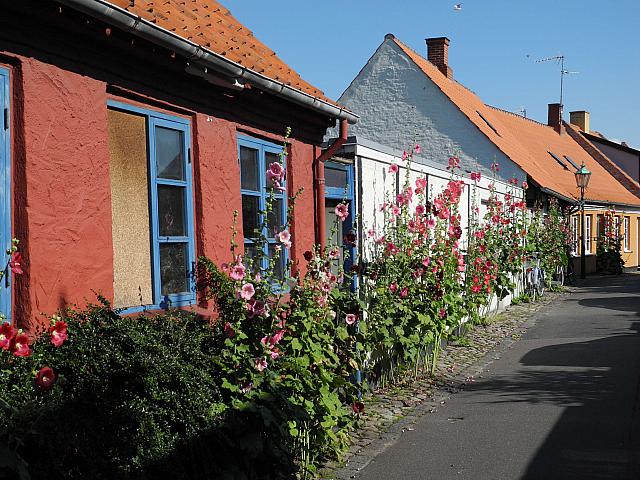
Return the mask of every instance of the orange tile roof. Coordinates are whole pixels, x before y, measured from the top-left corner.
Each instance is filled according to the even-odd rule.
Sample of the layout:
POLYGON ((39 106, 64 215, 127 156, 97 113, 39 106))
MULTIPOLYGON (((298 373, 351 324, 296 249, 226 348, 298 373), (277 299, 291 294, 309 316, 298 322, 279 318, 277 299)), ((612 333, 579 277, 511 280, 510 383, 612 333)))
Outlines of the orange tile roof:
POLYGON ((326 102, 339 106, 336 102, 326 97, 323 92, 301 78, 299 74, 284 62, 270 49, 256 38, 253 33, 234 18, 230 11, 214 0, 108 0, 109 2, 192 42, 269 78, 285 84, 326 102))
POLYGON ((394 37, 393 40, 405 53, 440 89, 478 129, 508 157, 528 174, 530 178, 541 186, 565 197, 574 198, 579 194, 576 187, 573 166, 563 158, 565 154, 579 165, 583 162, 593 174, 586 195, 590 200, 595 201, 635 205, 640 206, 640 196, 635 195, 618 181, 610 172, 627 176, 633 191, 640 186, 624 173, 612 162, 604 157, 604 161, 611 163, 604 167, 584 149, 567 133, 560 135, 552 128, 544 124, 487 105, 474 93, 456 81, 447 77, 435 66, 423 57, 394 37), (547 152, 551 151, 567 164, 569 170, 565 169, 547 152), (492 125, 487 124, 482 117, 492 125))

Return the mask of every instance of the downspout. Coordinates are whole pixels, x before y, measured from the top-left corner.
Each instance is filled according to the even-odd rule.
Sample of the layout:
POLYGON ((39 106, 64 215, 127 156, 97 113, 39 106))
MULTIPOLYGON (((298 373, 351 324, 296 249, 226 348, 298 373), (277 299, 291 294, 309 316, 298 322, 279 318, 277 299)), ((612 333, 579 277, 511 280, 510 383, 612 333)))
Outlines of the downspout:
POLYGON ((325 184, 324 165, 325 161, 331 158, 347 141, 348 127, 348 121, 345 119, 341 119, 339 129, 340 133, 338 138, 316 159, 315 169, 316 199, 317 233, 316 244, 320 246, 322 253, 326 246, 326 224, 325 201, 325 184))

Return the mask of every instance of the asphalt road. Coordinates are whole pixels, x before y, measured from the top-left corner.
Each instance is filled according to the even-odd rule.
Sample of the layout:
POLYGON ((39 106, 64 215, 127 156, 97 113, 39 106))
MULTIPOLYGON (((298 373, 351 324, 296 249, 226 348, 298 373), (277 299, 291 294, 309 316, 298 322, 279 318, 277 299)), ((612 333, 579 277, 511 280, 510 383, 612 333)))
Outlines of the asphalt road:
POLYGON ((640 275, 627 275, 622 277, 589 279, 578 291, 539 316, 534 326, 486 369, 474 383, 470 383, 435 412, 422 417, 412 431, 406 431, 398 441, 373 460, 355 478, 360 480, 467 479, 480 480, 517 479, 538 480, 599 479, 640 480, 638 465, 640 450, 640 275))

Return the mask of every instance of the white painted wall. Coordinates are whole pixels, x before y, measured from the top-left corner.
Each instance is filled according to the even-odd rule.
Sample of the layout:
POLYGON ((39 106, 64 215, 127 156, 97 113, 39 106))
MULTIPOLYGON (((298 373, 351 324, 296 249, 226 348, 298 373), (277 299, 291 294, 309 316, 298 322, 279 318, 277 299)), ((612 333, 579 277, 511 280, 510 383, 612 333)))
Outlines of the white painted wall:
POLYGON ((507 179, 515 176, 521 180, 526 178, 525 173, 505 156, 441 91, 392 40, 386 39, 340 98, 339 102, 361 116, 359 123, 350 127, 350 133, 402 151, 409 148, 417 142, 423 149, 421 156, 427 160, 446 166, 449 157, 455 155, 461 159, 462 168, 471 171, 481 171, 489 176, 491 163, 496 161, 501 165, 500 178, 507 179))

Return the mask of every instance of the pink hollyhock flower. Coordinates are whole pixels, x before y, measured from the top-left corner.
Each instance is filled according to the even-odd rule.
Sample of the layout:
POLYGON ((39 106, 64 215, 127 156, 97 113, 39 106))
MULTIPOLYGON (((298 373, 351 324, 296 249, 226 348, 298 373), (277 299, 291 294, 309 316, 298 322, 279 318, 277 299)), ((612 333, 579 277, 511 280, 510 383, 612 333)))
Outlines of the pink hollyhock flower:
POLYGON ((49 330, 51 335, 51 342, 54 346, 59 347, 66 341, 68 337, 67 332, 67 326, 66 322, 62 321, 58 321, 52 326, 51 326, 49 330))
POLYGON ((391 210, 391 214, 394 216, 398 216, 401 212, 401 209, 396 205, 394 205, 391 210))
POLYGON ((436 224, 435 220, 431 218, 427 220, 427 226, 430 228, 434 228, 436 224))
POLYGON ((14 252, 11 257, 11 259, 9 262, 9 266, 11 270, 14 274, 23 274, 22 265, 23 261, 22 256, 20 252, 14 252))
POLYGON ((384 235, 383 235, 375 239, 375 243, 379 245, 385 243, 386 239, 384 235))
POLYGON ((280 357, 281 353, 279 349, 277 348, 273 348, 270 352, 270 356, 272 360, 275 360, 280 357))
POLYGON ((25 334, 18 334, 12 338, 9 348, 13 355, 17 357, 27 357, 31 355, 31 351, 29 345, 29 337, 25 334))
POLYGON ((426 177, 422 177, 417 179, 416 179, 415 183, 416 187, 416 189, 420 189, 424 191, 426 189, 427 185, 427 179, 426 177))
POLYGON ((349 206, 343 203, 339 203, 335 208, 335 212, 336 216, 338 216, 339 220, 344 222, 347 218, 349 214, 348 207, 349 206))
POLYGON ((416 207, 415 211, 417 215, 424 215, 426 211, 426 209, 424 205, 420 204, 419 203, 416 207))
POLYGON ((492 163, 491 168, 491 169, 493 172, 497 172, 500 171, 500 168, 498 163, 492 163))
POLYGON ((7 321, 0 326, 0 347, 4 350, 9 350, 12 339, 16 336, 17 330, 10 325, 7 321))
POLYGON ((230 278, 234 280, 239 281, 243 280, 246 274, 246 269, 244 265, 240 263, 231 266, 230 271, 230 278))
POLYGON ((440 308, 438 313, 440 317, 441 318, 445 318, 447 315, 447 313, 445 309, 444 308, 440 308))
POLYGON ((273 162, 269 164, 267 172, 267 179, 272 182, 281 182, 284 177, 284 167, 278 162, 273 162))
POLYGON ((471 292, 475 294, 479 293, 481 291, 482 287, 479 285, 475 285, 471 287, 471 292))
POLYGON ((354 412, 354 413, 359 414, 357 415, 364 413, 365 409, 365 406, 363 402, 357 401, 353 403, 352 408, 354 412))
POLYGON ((391 165, 390 163, 389 170, 388 168, 389 173, 396 174, 399 170, 399 168, 397 164, 393 163, 391 165))
POLYGON ((51 389, 57 380, 57 376, 53 369, 47 366, 45 366, 38 371, 36 375, 35 382, 39 389, 43 391, 47 391, 51 389))
POLYGON ((227 272, 229 271, 229 264, 227 263, 223 263, 221 266, 222 271, 226 273, 227 272))
POLYGON ((256 369, 260 372, 264 371, 267 367, 268 366, 267 362, 265 358, 256 358, 254 364, 256 369))
POLYGON ((449 218, 450 214, 449 209, 445 208, 442 209, 438 211, 438 218, 439 218, 443 220, 449 218))
POLYGON ((374 229, 372 228, 370 229, 369 229, 367 233, 368 237, 374 237, 376 233, 374 229))
POLYGON ((233 338, 235 335, 235 331, 232 326, 230 322, 225 322, 223 329, 224 333, 230 338, 233 338))
POLYGON ((479 182, 481 179, 481 173, 479 172, 472 172, 471 175, 471 179, 476 182, 479 182))
POLYGON ((333 260, 338 259, 340 255, 340 251, 338 247, 333 247, 328 253, 328 257, 333 260))
POLYGON ((431 261, 432 260, 429 257, 425 258, 422 262, 422 264, 426 267, 428 267, 430 265, 431 261))
POLYGON ((263 302, 259 301, 252 297, 247 303, 246 307, 248 314, 248 318, 253 318, 256 316, 268 316, 267 307, 263 302))
POLYGON ((379 211, 384 211, 386 209, 387 205, 387 203, 385 202, 379 205, 379 211))
POLYGON ((389 285, 389 290, 393 293, 395 294, 396 293, 398 289, 398 285, 394 282, 389 285))
POLYGON ((291 236, 289 232, 290 231, 284 230, 283 231, 278 233, 277 235, 280 242, 288 248, 291 248, 292 245, 291 240, 291 236))
POLYGON ((252 283, 246 283, 242 286, 240 296, 245 300, 249 300, 253 297, 255 293, 255 289, 252 283))
POLYGON ((404 287, 400 292, 399 296, 404 299, 405 298, 408 296, 409 290, 408 292, 408 287, 404 287))
POLYGON ((416 154, 420 154, 421 152, 421 146, 418 144, 417 143, 414 149, 414 150, 416 154))
POLYGON ((407 227, 410 232, 415 232, 416 230, 416 223, 413 219, 408 221, 407 227))
POLYGON ((526 190, 527 188, 528 190, 528 184, 526 180, 522 182, 522 188, 526 190))
POLYGON ((402 156, 402 160, 405 161, 408 157, 409 156, 406 150, 404 150, 402 156))
POLYGON ((453 169, 459 167, 460 163, 460 161, 458 157, 453 156, 449 158, 448 163, 448 169, 453 169))
POLYGON ((356 323, 358 319, 358 317, 356 314, 350 313, 345 315, 345 321, 348 325, 352 325, 356 323))
POLYGON ((282 339, 283 338, 285 333, 286 333, 286 330, 282 329, 283 330, 278 330, 272 337, 273 344, 275 345, 279 343, 282 339))

